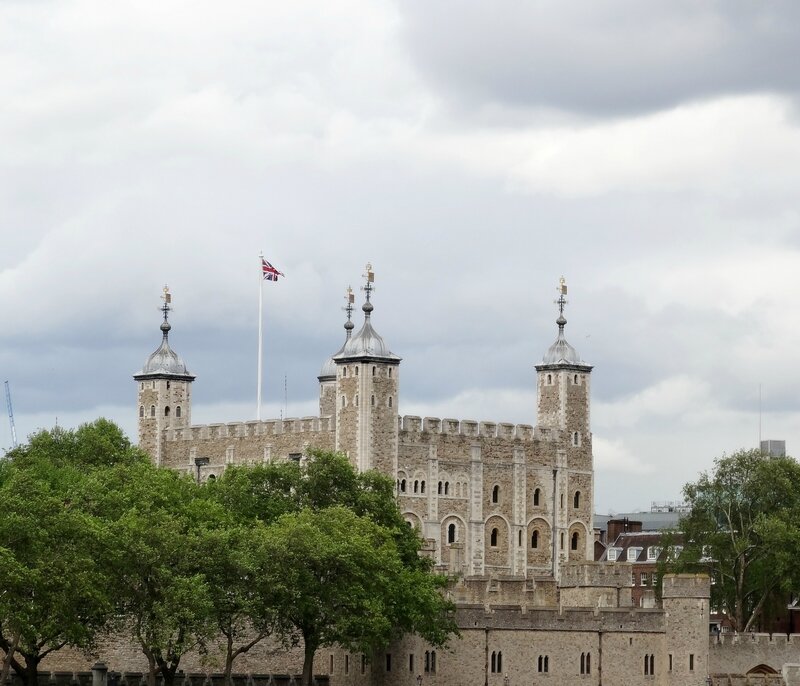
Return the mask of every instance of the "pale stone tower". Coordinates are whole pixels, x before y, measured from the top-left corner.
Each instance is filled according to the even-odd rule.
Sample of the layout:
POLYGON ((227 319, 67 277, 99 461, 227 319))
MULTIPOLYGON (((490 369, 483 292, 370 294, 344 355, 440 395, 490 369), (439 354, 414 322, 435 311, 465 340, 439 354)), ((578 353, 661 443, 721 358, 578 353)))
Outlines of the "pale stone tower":
POLYGON ((171 309, 171 295, 165 285, 163 299, 162 342, 156 351, 149 356, 142 370, 133 376, 138 386, 138 424, 139 446, 148 452, 156 465, 161 464, 164 429, 169 428, 184 428, 191 425, 191 383, 195 377, 189 372, 180 356, 171 349, 168 342, 168 336, 171 326, 168 321, 168 314, 171 309))
POLYGON ((398 398, 400 357, 391 353, 383 339, 373 328, 371 322, 372 304, 370 300, 375 276, 369 263, 365 275, 366 283, 363 288, 366 299, 362 308, 366 318, 361 329, 346 342, 342 350, 333 357, 336 368, 336 449, 347 454, 352 464, 360 471, 375 469, 395 479, 397 471, 398 439, 398 398))
POLYGON ((345 297, 346 303, 345 310, 347 314, 347 320, 344 326, 346 333, 346 340, 342 347, 332 356, 327 359, 323 365, 318 378, 320 385, 320 395, 319 399, 320 417, 333 417, 335 422, 336 408, 336 378, 337 370, 334 356, 341 353, 351 338, 354 325, 351 320, 354 298, 352 288, 348 287, 345 297))
POLYGON ((590 428, 590 378, 592 367, 584 362, 576 351, 565 339, 564 329, 567 322, 564 316, 567 288, 563 276, 560 282, 558 304, 559 310, 557 339, 545 354, 542 363, 537 365, 537 429, 559 445, 553 467, 552 500, 553 521, 552 526, 552 571, 555 578, 559 578, 559 565, 566 560, 593 560, 592 518, 593 476, 592 440, 590 428))

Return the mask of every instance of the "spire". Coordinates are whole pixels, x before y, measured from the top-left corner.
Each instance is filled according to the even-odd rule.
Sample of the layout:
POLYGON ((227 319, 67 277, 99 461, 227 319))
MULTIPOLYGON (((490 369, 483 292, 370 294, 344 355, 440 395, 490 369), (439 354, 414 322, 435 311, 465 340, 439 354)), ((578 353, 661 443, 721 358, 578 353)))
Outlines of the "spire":
POLYGON ((172 309, 171 304, 171 293, 165 284, 161 298, 164 302, 159 308, 163 314, 163 320, 160 326, 162 333, 162 342, 155 352, 150 355, 141 371, 134 375, 134 379, 158 377, 191 380, 195 378, 187 369, 185 364, 179 355, 170 348, 168 340, 168 335, 171 328, 168 318, 169 313, 172 309))
POLYGON ((556 321, 558 328, 557 338, 544 355, 541 365, 537 365, 537 369, 543 366, 556 365, 566 365, 584 367, 588 367, 577 352, 566 340, 564 330, 567 321, 564 315, 564 309, 568 302, 566 298, 567 292, 567 286, 564 277, 562 276, 557 287, 558 297, 554 302, 558 307, 559 315, 556 321))
MULTIPOLYGON (((371 302, 371 296, 374 289, 374 272, 371 264, 367 263, 363 276, 365 280, 365 285, 361 287, 366 299, 362 307, 365 317, 365 321, 361 328, 353 337, 348 339, 342 349, 332 357, 335 362, 348 359, 372 359, 399 364, 400 358, 389 351, 388 347, 383 339, 373 328, 371 322, 371 314, 374 308, 371 302)), ((348 300, 351 295, 348 290, 348 300)))

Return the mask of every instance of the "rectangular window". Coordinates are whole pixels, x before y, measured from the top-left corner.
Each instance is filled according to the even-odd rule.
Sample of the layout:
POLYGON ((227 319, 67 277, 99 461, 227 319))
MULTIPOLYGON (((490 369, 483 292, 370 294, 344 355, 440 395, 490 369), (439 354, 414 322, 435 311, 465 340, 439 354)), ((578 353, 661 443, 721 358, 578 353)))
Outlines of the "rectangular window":
POLYGON ((345 659, 344 670, 345 675, 349 674, 349 655, 345 655, 345 659))
POLYGON ((414 654, 409 654, 409 671, 413 673, 414 671, 414 654))
POLYGON ((637 578, 636 573, 635 571, 632 571, 631 576, 631 585, 634 586, 635 586, 637 582, 637 578))
POLYGON ((642 586, 648 586, 649 584, 649 577, 648 573, 644 572, 643 571, 640 575, 640 581, 642 586))
POLYGON ((334 668, 334 655, 332 654, 331 653, 330 657, 329 674, 333 674, 334 668))
POLYGON ((694 671, 694 654, 690 654, 689 657, 689 671, 694 671))
POLYGON ((391 672, 391 654, 387 653, 385 657, 386 657, 386 672, 391 672))

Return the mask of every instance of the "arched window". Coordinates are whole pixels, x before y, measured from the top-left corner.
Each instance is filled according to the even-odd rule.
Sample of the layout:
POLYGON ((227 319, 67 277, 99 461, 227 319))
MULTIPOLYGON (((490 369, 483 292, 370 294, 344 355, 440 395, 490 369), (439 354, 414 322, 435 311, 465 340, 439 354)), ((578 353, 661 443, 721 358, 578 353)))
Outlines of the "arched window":
POLYGON ((143 404, 139 409, 139 418, 144 417, 145 412, 143 404))
POLYGON ((423 479, 420 484, 420 491, 421 493, 425 493, 425 482, 423 479))
POLYGON ((578 385, 578 376, 576 373, 574 376, 574 384, 578 385))
POLYGON ((415 480, 414 483, 413 491, 414 493, 418 493, 419 484, 419 480, 415 480))
POLYGON ((389 378, 392 378, 392 370, 391 366, 388 370, 388 374, 389 378))
POLYGON ((388 401, 388 406, 390 409, 393 405, 393 400, 391 396, 389 396, 388 401))
POLYGON ((502 673, 502 651, 498 651, 497 656, 497 671, 498 673, 502 673))
POLYGON ((443 484, 440 480, 438 483, 438 494, 441 495, 443 491, 443 484))
POLYGON ((560 506, 563 510, 564 504, 564 495, 562 492, 560 495, 560 506))
POLYGON ((170 407, 168 406, 166 406, 164 410, 164 415, 165 417, 169 417, 170 415, 170 407))
POLYGON ((175 412, 176 418, 180 418, 182 415, 181 406, 176 406, 176 410, 175 412))
POLYGON ((571 550, 576 551, 578 550, 579 535, 577 531, 572 534, 571 541, 571 550))
POLYGON ((401 479, 400 482, 400 491, 402 492, 406 492, 406 479, 401 479))
POLYGON ((217 476, 213 474, 209 474, 207 478, 208 483, 209 482, 213 482, 216 481, 217 476))
POLYGON ((375 407, 375 397, 373 394, 371 397, 371 406, 374 407, 375 407))
POLYGON ((151 405, 151 409, 150 414, 151 417, 155 417, 155 405, 151 405))
POLYGON ((448 525, 448 533, 447 537, 448 543, 452 543, 456 542, 456 524, 452 523, 448 525))
POLYGON ((644 675, 649 675, 650 673, 650 668, 649 655, 646 654, 644 657, 644 675))
POLYGON ((552 384, 552 376, 553 375, 549 374, 547 376, 547 383, 548 385, 552 384))
POLYGON ((540 490, 541 489, 537 488, 534 490, 533 499, 533 505, 535 506, 539 506, 540 504, 540 490))
POLYGON ((578 432, 574 432, 573 435, 573 446, 579 446, 580 444, 580 436, 578 432))
POLYGON ((490 545, 493 547, 497 547, 498 543, 498 530, 497 528, 493 528, 491 532, 490 539, 490 545))
POLYGON ((496 673, 497 671, 497 658, 496 653, 494 650, 491 655, 491 664, 490 668, 492 673, 496 673))
POLYGON ((343 367, 343 376, 346 377, 347 377, 347 367, 343 367))
POLYGON ((585 674, 585 653, 581 653, 580 658, 580 674, 585 674))
POLYGON ((534 530, 532 533, 531 538, 531 548, 534 549, 538 548, 539 540, 539 534, 538 530, 534 530))
POLYGON ((587 652, 586 657, 586 663, 585 661, 586 669, 586 674, 590 674, 591 672, 591 654, 587 652))
POLYGON ((573 501, 573 505, 576 509, 580 507, 580 491, 576 491, 574 495, 573 501))
POLYGON ((444 485, 444 494, 447 495, 449 494, 449 482, 445 482, 444 485))
POLYGON ((375 377, 376 375, 376 366, 373 366, 372 369, 372 376, 375 377))
POLYGON ((654 654, 649 655, 650 665, 650 674, 653 675, 655 674, 655 670, 654 659, 655 658, 654 654))
POLYGON ((436 651, 431 651, 431 661, 430 668, 431 666, 430 672, 432 673, 436 673, 436 651))
POLYGON ((355 376, 358 376, 359 374, 359 367, 357 366, 355 366, 355 376))
POLYGON ((341 406, 343 409, 346 405, 346 400, 345 396, 342 396, 341 399, 341 406))
POLYGON ((492 492, 492 503, 498 503, 499 501, 499 485, 494 485, 492 492))

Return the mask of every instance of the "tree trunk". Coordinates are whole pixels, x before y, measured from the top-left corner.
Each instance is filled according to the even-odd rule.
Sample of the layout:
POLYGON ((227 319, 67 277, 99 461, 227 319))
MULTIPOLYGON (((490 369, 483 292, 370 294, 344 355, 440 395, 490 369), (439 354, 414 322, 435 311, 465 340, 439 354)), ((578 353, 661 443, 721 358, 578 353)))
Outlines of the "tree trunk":
POLYGON ((316 648, 316 642, 305 637, 304 638, 304 658, 302 682, 303 686, 313 686, 313 665, 316 648))
POLYGON ((148 686, 156 686, 156 675, 158 671, 158 667, 151 651, 145 650, 145 653, 148 660, 148 664, 149 668, 148 672, 147 679, 148 686))
POLYGON ((227 686, 232 686, 232 677, 231 677, 234 658, 233 649, 233 641, 232 634, 227 634, 227 648, 224 675, 224 681, 227 686))
POLYGON ((11 643, 6 648, 7 651, 3 659, 2 667, 2 671, 0 674, 0 684, 5 684, 8 679, 12 660, 18 646, 20 638, 20 632, 16 632, 13 636, 11 643))

